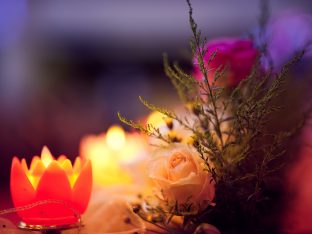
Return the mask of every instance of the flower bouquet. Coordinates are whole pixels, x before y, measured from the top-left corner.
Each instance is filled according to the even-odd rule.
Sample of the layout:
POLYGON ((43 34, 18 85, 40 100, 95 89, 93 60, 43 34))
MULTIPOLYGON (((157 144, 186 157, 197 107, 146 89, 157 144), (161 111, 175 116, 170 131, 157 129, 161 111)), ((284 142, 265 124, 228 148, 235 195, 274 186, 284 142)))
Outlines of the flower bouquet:
MULTIPOLYGON (((148 169, 149 176, 153 183, 155 192, 153 196, 142 199, 142 203, 134 205, 134 211, 144 220, 152 224, 151 228, 156 232, 185 233, 275 233, 280 230, 285 197, 284 192, 284 173, 289 167, 297 150, 298 134, 303 126, 308 114, 307 106, 303 104, 305 94, 300 86, 291 79, 292 68, 304 55, 303 49, 294 55, 292 59, 279 69, 275 68, 265 43, 256 43, 255 38, 242 39, 230 38, 208 41, 201 34, 193 17, 191 4, 188 0, 190 24, 193 36, 190 40, 194 66, 191 74, 183 70, 177 62, 171 63, 164 54, 164 70, 175 88, 186 109, 182 114, 153 105, 140 96, 140 101, 150 110, 160 112, 164 117, 164 127, 137 123, 118 114, 121 121, 157 140, 157 146, 151 157, 148 169), (184 134, 177 134, 181 128, 184 134)), ((266 14, 265 9, 262 15, 259 35, 265 34, 266 14)))

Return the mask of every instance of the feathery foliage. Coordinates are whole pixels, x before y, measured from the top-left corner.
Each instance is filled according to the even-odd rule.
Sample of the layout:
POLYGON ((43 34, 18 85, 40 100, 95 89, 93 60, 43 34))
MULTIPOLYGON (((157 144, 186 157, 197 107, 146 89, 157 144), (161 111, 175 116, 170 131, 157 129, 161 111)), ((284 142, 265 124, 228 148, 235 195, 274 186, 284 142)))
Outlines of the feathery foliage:
MULTIPOLYGON (((149 208, 152 213, 162 217, 161 222, 162 227, 171 220, 172 215, 183 215, 185 225, 206 222, 218 225, 223 222, 223 225, 236 225, 238 213, 244 215, 239 218, 253 226, 254 222, 250 220, 260 218, 263 211, 258 209, 259 205, 271 204, 272 198, 267 194, 266 181, 282 169, 286 161, 284 157, 289 140, 300 128, 302 124, 282 131, 270 129, 269 124, 282 107, 274 104, 284 91, 283 86, 288 75, 290 68, 303 56, 303 52, 294 57, 291 61, 284 66, 280 73, 274 75, 271 70, 266 72, 262 70, 259 61, 255 64, 251 74, 234 89, 220 86, 218 80, 226 79, 226 68, 218 68, 212 81, 208 80, 209 64, 214 58, 218 52, 213 53, 208 62, 203 59, 207 52, 206 43, 207 39, 203 37, 193 17, 193 10, 189 0, 187 0, 189 8, 189 21, 193 36, 190 42, 193 57, 196 57, 204 82, 197 81, 194 77, 183 70, 177 62, 170 63, 168 57, 164 54, 164 67, 165 73, 172 83, 185 106, 190 107, 192 114, 186 118, 179 117, 176 113, 154 105, 140 97, 142 104, 152 111, 157 111, 169 118, 176 121, 184 128, 192 133, 193 145, 205 162, 208 170, 213 176, 216 186, 216 207, 211 206, 197 214, 189 214, 171 206, 166 212, 161 208, 149 208)), ((149 124, 145 126, 125 118, 118 113, 119 119, 124 123, 150 136, 160 139, 166 144, 170 144, 174 142, 170 136, 162 134, 159 129, 149 124)), ((264 28, 265 17, 261 21, 264 28)))

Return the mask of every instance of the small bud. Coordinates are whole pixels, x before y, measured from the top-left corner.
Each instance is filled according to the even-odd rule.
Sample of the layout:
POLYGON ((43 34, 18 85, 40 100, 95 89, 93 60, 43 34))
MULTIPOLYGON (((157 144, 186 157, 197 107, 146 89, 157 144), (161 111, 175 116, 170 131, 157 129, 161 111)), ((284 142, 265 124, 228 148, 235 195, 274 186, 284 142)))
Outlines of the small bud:
POLYGON ((131 224, 131 219, 128 217, 127 216, 124 220, 124 223, 129 224, 131 224))
POLYGON ((152 215, 147 215, 146 220, 150 222, 154 219, 153 218, 152 215))
POLYGON ((199 105, 195 105, 194 103, 192 111, 196 116, 199 116, 201 112, 200 110, 200 106, 199 105))
POLYGON ((178 143, 182 141, 182 138, 178 136, 177 135, 175 131, 170 131, 168 134, 168 136, 171 142, 176 143, 178 143))
POLYGON ((204 129, 208 129, 209 125, 208 120, 206 119, 204 119, 200 121, 201 127, 204 129))
POLYGON ((193 145, 196 149, 199 145, 199 143, 197 139, 193 138, 193 145))
POLYGON ((190 103, 186 103, 186 108, 191 111, 192 111, 192 108, 193 104, 189 102, 190 103))
POLYGON ((192 137, 188 137, 187 142, 188 145, 194 145, 194 138, 192 137))
POLYGON ((173 120, 170 118, 165 118, 164 120, 169 130, 172 130, 173 128, 173 120))
POLYGON ((136 204, 132 206, 133 211, 134 213, 138 213, 141 209, 141 205, 140 204, 136 204))
POLYGON ((158 222, 162 222, 163 220, 163 216, 162 216, 159 214, 153 214, 152 218, 152 222, 157 223, 158 222))
POLYGON ((197 116, 199 116, 201 112, 201 106, 197 103, 187 103, 186 106, 190 111, 197 116))

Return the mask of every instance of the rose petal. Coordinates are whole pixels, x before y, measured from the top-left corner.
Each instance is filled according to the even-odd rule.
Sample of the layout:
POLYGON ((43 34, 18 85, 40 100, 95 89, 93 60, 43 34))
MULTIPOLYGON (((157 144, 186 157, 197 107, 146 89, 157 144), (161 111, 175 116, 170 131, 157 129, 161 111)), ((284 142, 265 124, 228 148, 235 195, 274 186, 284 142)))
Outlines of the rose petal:
POLYGON ((213 181, 211 176, 207 173, 206 172, 205 179, 202 185, 202 189, 200 193, 198 194, 197 199, 199 201, 206 200, 213 201, 213 200, 215 196, 215 182, 213 181))
POLYGON ((178 201, 179 204, 188 203, 196 203, 198 202, 197 198, 197 194, 200 193, 202 188, 200 184, 187 184, 185 185, 180 185, 170 186, 169 188, 165 189, 163 189, 163 193, 165 198, 171 201, 178 201))
POLYGON ((78 212, 83 213, 86 209, 91 195, 92 183, 92 169, 90 160, 87 160, 84 164, 79 175, 73 188, 73 201, 72 199, 75 208, 78 212))
POLYGON ((190 173, 187 177, 181 178, 180 179, 175 181, 171 183, 172 186, 176 186, 187 185, 191 184, 198 185, 202 184, 202 180, 200 176, 199 175, 194 173, 190 173))
POLYGON ((168 180, 168 170, 166 160, 165 161, 163 157, 158 157, 156 158, 150 162, 149 167, 149 177, 154 178, 160 178, 158 177, 168 180))
POLYGON ((173 181, 176 181, 182 178, 188 177, 191 173, 197 173, 197 166, 195 160, 190 156, 192 152, 186 151, 178 151, 172 153, 168 161, 169 175, 169 179, 173 181))
POLYGON ((206 208, 209 204, 211 205, 214 195, 215 188, 213 183, 210 183, 211 179, 211 174, 204 170, 205 166, 203 161, 196 150, 188 146, 181 144, 173 144, 172 146, 156 152, 156 156, 149 165, 150 172, 149 176, 156 186, 157 190, 155 191, 160 199, 169 201, 171 203, 179 202, 177 204, 194 204, 193 210, 206 208), (165 175, 168 173, 169 177, 165 175))
POLYGON ((254 50, 253 47, 253 42, 251 40, 245 39, 242 39, 234 41, 233 47, 232 50, 233 53, 236 52, 244 51, 249 50, 254 50))
MULTIPOLYGON (((253 41, 248 39, 232 38, 218 38, 220 39, 213 40, 207 43, 205 46, 207 49, 207 53, 205 54, 204 61, 207 64, 209 60, 210 62, 206 68, 209 70, 208 75, 208 80, 213 83, 216 69, 220 67, 227 67, 224 77, 227 79, 220 79, 217 83, 231 87, 236 86, 240 81, 248 76, 251 71, 256 58, 259 53, 257 49, 253 45, 253 41), (214 59, 210 61, 210 60, 211 56, 214 52, 217 52, 214 59)), ((194 75, 196 79, 201 80, 202 74, 201 75, 196 55, 194 61, 194 75)))

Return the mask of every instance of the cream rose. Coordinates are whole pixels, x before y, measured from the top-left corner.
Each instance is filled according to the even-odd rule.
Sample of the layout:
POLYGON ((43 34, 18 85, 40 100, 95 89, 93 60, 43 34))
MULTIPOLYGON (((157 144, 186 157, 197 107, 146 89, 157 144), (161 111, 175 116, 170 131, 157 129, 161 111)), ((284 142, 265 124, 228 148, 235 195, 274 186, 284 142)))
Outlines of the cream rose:
POLYGON ((165 200, 172 204, 178 203, 180 205, 193 203, 192 210, 200 208, 202 209, 206 207, 210 204, 212 204, 215 194, 215 187, 210 173, 205 170, 203 161, 200 157, 197 151, 189 146, 182 144, 174 144, 167 148, 157 150, 149 165, 149 176, 155 185, 159 199, 165 200))

